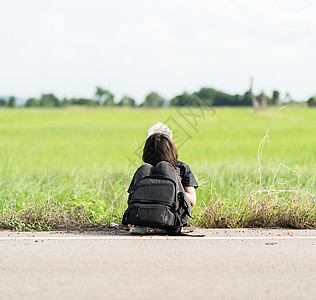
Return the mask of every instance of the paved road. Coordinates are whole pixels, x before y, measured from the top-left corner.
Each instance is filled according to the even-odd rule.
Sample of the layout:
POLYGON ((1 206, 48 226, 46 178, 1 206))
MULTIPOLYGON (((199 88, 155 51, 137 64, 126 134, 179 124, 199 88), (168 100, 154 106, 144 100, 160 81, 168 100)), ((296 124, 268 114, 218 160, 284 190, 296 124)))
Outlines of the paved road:
POLYGON ((215 299, 316 299, 316 231, 252 230, 196 230, 190 233, 191 237, 163 237, 159 236, 131 237, 122 232, 58 233, 22 233, 0 232, 0 299, 215 299))

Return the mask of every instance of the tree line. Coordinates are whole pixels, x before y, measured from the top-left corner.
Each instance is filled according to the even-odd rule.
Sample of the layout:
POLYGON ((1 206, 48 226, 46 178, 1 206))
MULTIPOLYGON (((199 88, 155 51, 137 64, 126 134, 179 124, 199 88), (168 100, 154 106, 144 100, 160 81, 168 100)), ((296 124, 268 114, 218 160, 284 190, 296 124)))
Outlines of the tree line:
MULTIPOLYGON (((152 107, 150 108, 169 106, 252 106, 256 109, 264 108, 268 105, 277 105, 281 103, 279 91, 274 90, 271 96, 267 96, 263 91, 258 95, 254 95, 251 88, 242 95, 237 94, 233 95, 211 88, 202 88, 198 91, 191 94, 185 92, 176 96, 169 100, 165 99, 156 92, 151 92, 147 95, 142 103, 137 104, 136 100, 128 96, 124 96, 117 101, 113 93, 108 90, 98 86, 95 91, 94 98, 64 98, 60 99, 52 93, 43 94, 38 98, 30 98, 26 100, 23 106, 28 107, 55 107, 78 106, 87 106, 94 107, 98 106, 119 107, 152 107)), ((15 107, 16 105, 16 98, 12 96, 7 99, 0 98, 0 106, 15 107)), ((315 97, 311 97, 306 103, 311 104, 315 103, 315 97)))

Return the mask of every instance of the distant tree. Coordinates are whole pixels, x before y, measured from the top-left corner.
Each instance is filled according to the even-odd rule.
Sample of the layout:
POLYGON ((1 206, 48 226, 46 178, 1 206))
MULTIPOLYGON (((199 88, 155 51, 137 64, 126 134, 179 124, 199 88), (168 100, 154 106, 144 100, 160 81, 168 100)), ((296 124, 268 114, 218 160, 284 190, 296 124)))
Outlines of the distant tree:
MULTIPOLYGON (((250 106, 252 102, 251 100, 251 96, 250 92, 247 93, 243 96, 236 94, 238 95, 233 95, 222 92, 212 88, 207 88, 203 87, 205 88, 201 88, 197 94, 202 99, 204 104, 210 106, 232 106, 249 105, 249 101, 250 101, 250 106)), ((189 100, 189 105, 191 105, 190 102, 189 100)), ((194 101, 190 101, 193 102, 194 104, 194 101)))
POLYGON ((170 101, 169 105, 172 106, 180 106, 181 100, 181 95, 176 95, 178 96, 173 97, 170 101))
POLYGON ((215 89, 211 88, 207 88, 203 87, 205 88, 201 88, 198 93, 203 100, 209 105, 213 105, 214 103, 215 98, 217 91, 215 89))
POLYGON ((8 102, 7 101, 7 106, 12 108, 16 106, 16 98, 14 96, 10 96, 8 102))
POLYGON ((136 101, 132 98, 125 96, 123 96, 119 102, 118 105, 119 106, 135 107, 136 105, 136 101))
POLYGON ((0 99, 0 107, 2 107, 6 106, 6 100, 4 99, 0 99))
POLYGON ((277 105, 279 103, 280 97, 280 92, 276 90, 274 90, 272 94, 272 98, 270 100, 270 104, 273 105, 277 105))
POLYGON ((183 92, 185 93, 178 95, 171 99, 170 104, 170 106, 190 106, 190 97, 191 97, 187 92, 183 92))
POLYGON ((187 102, 188 105, 195 106, 203 106, 207 105, 206 101, 198 94, 200 93, 195 92, 191 94, 187 102))
POLYGON ((64 107, 69 105, 70 104, 69 100, 65 97, 61 100, 61 106, 63 106, 64 107))
POLYGON ((252 106, 252 100, 251 96, 250 91, 246 91, 241 100, 241 105, 246 106, 252 106))
POLYGON ((115 105, 114 98, 114 96, 110 91, 106 90, 101 87, 96 87, 96 90, 95 95, 97 99, 97 100, 100 105, 111 106, 115 105))
POLYGON ((216 91, 216 92, 214 96, 214 101, 213 105, 216 106, 231 106, 240 105, 240 103, 236 103, 235 101, 236 101, 233 96, 226 93, 220 91, 216 91))
POLYGON ((59 99, 53 94, 42 94, 39 100, 39 105, 43 107, 57 107, 61 106, 61 103, 59 99))
POLYGON ((113 95, 110 91, 106 90, 105 93, 105 99, 103 105, 108 106, 114 106, 115 104, 114 97, 114 93, 113 95))
POLYGON ((314 95, 312 98, 311 96, 307 102, 308 106, 311 107, 316 107, 316 98, 314 95))
POLYGON ((39 106, 39 100, 35 98, 31 98, 27 99, 27 100, 25 104, 26 107, 34 107, 39 106))
POLYGON ((97 97, 97 101, 98 101, 100 105, 102 105, 104 101, 104 97, 106 92, 107 91, 102 88, 98 86, 96 88, 95 96, 97 97))
POLYGON ((81 98, 75 99, 77 98, 72 98, 70 102, 71 105, 78 105, 91 106, 95 106, 99 105, 99 102, 95 100, 86 98, 81 98))
POLYGON ((233 103, 230 105, 237 106, 243 106, 248 105, 243 103, 243 98, 244 100, 243 96, 242 96, 238 94, 234 95, 233 95, 231 99, 231 103, 233 103))
POLYGON ((165 103, 165 99, 159 95, 159 94, 155 92, 152 92, 147 95, 143 104, 144 107, 160 107, 164 105, 165 103))

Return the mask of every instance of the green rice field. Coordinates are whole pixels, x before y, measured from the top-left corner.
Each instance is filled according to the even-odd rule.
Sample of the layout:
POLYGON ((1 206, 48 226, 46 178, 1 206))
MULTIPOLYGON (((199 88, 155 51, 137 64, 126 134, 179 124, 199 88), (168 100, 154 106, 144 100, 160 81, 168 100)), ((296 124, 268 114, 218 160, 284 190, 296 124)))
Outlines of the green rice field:
POLYGON ((193 109, 181 108, 143 109, 103 108, 25 109, 0 109, 0 227, 18 230, 46 230, 112 222, 119 223, 127 204, 127 189, 133 173, 141 163, 141 151, 147 136, 147 128, 160 121, 170 126, 174 133, 174 140, 178 148, 179 158, 190 166, 199 184, 197 191, 197 204, 193 209, 193 219, 190 224, 205 227, 271 227, 316 228, 316 109, 299 107, 287 107, 279 112, 264 140, 266 132, 278 108, 256 113, 250 108, 193 109), (258 145, 263 138, 264 143, 259 174, 258 157, 258 145))

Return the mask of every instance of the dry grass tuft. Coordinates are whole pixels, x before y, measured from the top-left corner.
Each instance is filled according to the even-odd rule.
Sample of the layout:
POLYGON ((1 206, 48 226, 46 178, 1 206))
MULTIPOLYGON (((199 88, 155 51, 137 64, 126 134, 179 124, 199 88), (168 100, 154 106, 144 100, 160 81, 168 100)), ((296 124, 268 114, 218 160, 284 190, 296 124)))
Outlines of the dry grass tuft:
POLYGON ((244 193, 242 199, 236 199, 233 206, 231 201, 227 201, 219 197, 216 193, 205 207, 205 210, 201 211, 197 218, 196 225, 209 228, 225 228, 254 227, 263 227, 268 228, 277 227, 301 229, 316 229, 316 196, 308 192, 297 190, 285 190, 281 191, 271 189, 267 190, 252 191, 248 194, 244 193))
POLYGON ((62 204, 55 201, 46 201, 39 203, 37 202, 23 205, 19 210, 17 210, 8 206, 1 212, 0 219, 0 229, 6 229, 18 231, 40 230, 39 231, 62 229, 67 230, 80 230, 84 229, 88 230, 99 229, 108 229, 109 225, 107 221, 102 221, 98 222, 92 221, 88 214, 82 206, 71 203, 62 204))

